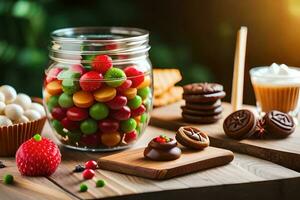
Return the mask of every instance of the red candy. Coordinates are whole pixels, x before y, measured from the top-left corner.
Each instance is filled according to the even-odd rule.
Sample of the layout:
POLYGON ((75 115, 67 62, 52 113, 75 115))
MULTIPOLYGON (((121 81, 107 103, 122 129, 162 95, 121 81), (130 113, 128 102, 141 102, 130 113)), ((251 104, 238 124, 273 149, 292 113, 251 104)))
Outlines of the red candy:
POLYGON ((118 130, 119 128, 119 122, 116 120, 110 119, 106 119, 99 122, 99 130, 100 128, 101 132, 106 133, 114 132, 118 130))
POLYGON ((128 79, 132 81, 132 85, 131 86, 132 88, 136 88, 139 85, 144 81, 144 76, 143 72, 140 71, 135 68, 136 67, 131 66, 130 67, 126 67, 124 70, 125 73, 128 78, 128 79))
POLYGON ((135 130, 131 132, 125 134, 125 139, 124 137, 125 142, 129 143, 135 140, 136 140, 137 136, 137 132, 135 130))
POLYGON ((118 90, 116 91, 122 92, 126 90, 131 87, 132 83, 132 81, 127 79, 122 85, 116 88, 118 90))
POLYGON ((79 129, 80 125, 79 122, 69 120, 66 116, 65 118, 61 120, 61 123, 63 127, 71 131, 72 130, 74 130, 79 129))
POLYGON ((121 96, 119 95, 117 96, 113 99, 112 100, 107 102, 107 104, 109 108, 114 110, 118 110, 125 106, 127 103, 127 98, 125 96, 121 96))
POLYGON ((131 112, 129 107, 127 106, 122 107, 120 110, 114 110, 110 113, 112 113, 112 117, 117 120, 121 121, 122 120, 126 120, 130 118, 131 112))
POLYGON ((61 68, 56 68, 58 67, 50 69, 48 73, 46 78, 46 82, 48 83, 52 81, 56 80, 57 76, 62 70, 61 68))
POLYGON ((67 116, 69 120, 76 121, 81 121, 87 118, 88 118, 88 111, 86 109, 75 107, 71 107, 73 108, 69 108, 67 112, 67 116))
POLYGON ((95 57, 92 62, 91 65, 93 69, 94 70, 99 72, 103 74, 109 69, 113 66, 112 61, 112 60, 109 56, 105 55, 99 55, 95 57))
POLYGON ((76 72, 80 73, 80 75, 83 75, 84 74, 86 70, 84 69, 82 65, 78 64, 74 64, 76 65, 72 65, 70 68, 70 70, 76 72))
POLYGON ((141 115, 146 111, 146 107, 143 105, 142 105, 136 109, 132 110, 131 113, 131 117, 136 117, 141 115))
POLYGON ((83 135, 81 138, 79 144, 80 142, 80 145, 91 147, 98 147, 96 146, 100 145, 100 135, 98 134, 93 134, 89 135, 83 135))
POLYGON ((55 107, 53 108, 51 113, 53 118, 59 120, 61 120, 66 117, 66 109, 64 109, 60 107, 55 107))
POLYGON ((87 169, 91 169, 95 170, 97 167, 98 166, 96 161, 92 160, 88 161, 85 163, 85 168, 87 169))
POLYGON ((82 90, 87 91, 92 91, 96 90, 101 87, 102 83, 101 81, 103 78, 102 74, 99 73, 95 71, 90 71, 81 76, 80 81, 80 85, 82 89, 82 90))
POLYGON ((92 179, 94 177, 95 173, 95 171, 91 169, 85 169, 82 174, 84 179, 92 179))

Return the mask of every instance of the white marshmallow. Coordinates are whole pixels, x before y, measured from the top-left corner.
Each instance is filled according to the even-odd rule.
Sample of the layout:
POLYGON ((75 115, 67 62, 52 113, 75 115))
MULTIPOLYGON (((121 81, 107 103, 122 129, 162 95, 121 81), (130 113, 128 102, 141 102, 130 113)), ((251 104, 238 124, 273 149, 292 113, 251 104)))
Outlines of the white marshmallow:
POLYGON ((22 116, 18 119, 14 121, 15 124, 24 123, 30 122, 29 121, 29 119, 25 116, 24 115, 22 116))
POLYGON ((0 126, 8 126, 13 124, 11 120, 5 116, 1 115, 0 116, 0 126))
POLYGON ((32 102, 30 97, 28 95, 21 93, 19 93, 13 103, 20 105, 24 110, 26 110, 30 107, 32 102))
POLYGON ((25 116, 31 121, 37 120, 41 118, 41 114, 35 110, 31 109, 29 109, 24 112, 24 116, 25 116))
POLYGON ((4 112, 6 105, 4 102, 0 102, 0 113, 1 115, 5 113, 4 112))
POLYGON ((5 102, 5 96, 1 91, 0 94, 0 102, 5 102))
POLYGON ((47 116, 46 115, 46 113, 44 108, 41 104, 37 103, 33 103, 30 105, 30 109, 34 110, 40 113, 41 117, 47 116))
POLYGON ((10 104, 6 106, 4 112, 7 117, 12 120, 16 120, 20 118, 23 114, 24 112, 23 108, 19 105, 15 104, 10 104))
POLYGON ((5 103, 7 104, 11 103, 16 99, 17 95, 16 91, 12 86, 6 85, 4 85, 0 87, 0 92, 2 92, 4 94, 5 98, 5 103))

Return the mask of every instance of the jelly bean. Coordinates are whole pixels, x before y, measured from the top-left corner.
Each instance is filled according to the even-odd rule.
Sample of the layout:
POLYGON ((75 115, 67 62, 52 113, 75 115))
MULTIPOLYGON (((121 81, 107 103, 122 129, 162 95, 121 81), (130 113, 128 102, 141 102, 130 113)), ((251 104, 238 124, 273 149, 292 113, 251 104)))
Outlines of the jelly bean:
POLYGON ((109 101, 106 103, 109 107, 111 109, 116 110, 120 109, 127 104, 127 98, 125 96, 121 96, 119 95, 117 96, 113 99, 109 101))
POLYGON ((137 89, 135 88, 130 88, 122 92, 127 98, 128 99, 133 99, 137 94, 137 89))
POLYGON ((86 179, 92 179, 94 177, 95 173, 95 171, 91 169, 85 169, 82 174, 83 178, 86 179))
POLYGON ((73 94, 74 93, 79 90, 79 86, 78 82, 71 79, 64 79, 62 82, 62 88, 63 92, 69 95, 73 94))
POLYGON ((131 113, 131 117, 135 117, 143 114, 146 110, 145 106, 143 105, 142 105, 136 109, 132 110, 131 113))
POLYGON ((101 102, 106 102, 112 100, 116 95, 116 89, 114 88, 108 87, 104 87, 94 92, 94 99, 95 97, 96 101, 101 102))
POLYGON ((133 66, 129 66, 128 68, 127 66, 124 70, 125 73, 128 78, 128 79, 132 81, 132 83, 131 87, 134 88, 135 88, 141 84, 144 80, 144 73, 138 70, 133 66))
POLYGON ((57 120, 53 120, 51 123, 53 128, 54 128, 57 133, 63 137, 67 136, 65 135, 67 134, 63 131, 63 127, 61 123, 57 120))
POLYGON ((126 133, 133 131, 136 127, 137 126, 137 122, 132 118, 130 118, 127 120, 121 121, 121 130, 126 133))
POLYGON ((63 70, 61 68, 55 67, 56 68, 51 68, 48 72, 47 74, 46 81, 48 83, 53 81, 57 79, 57 75, 63 70))
POLYGON ((126 90, 131 87, 132 83, 132 81, 127 79, 128 80, 124 81, 124 83, 118 87, 117 86, 117 91, 122 92, 126 90))
POLYGON ((80 125, 79 122, 73 121, 69 119, 66 117, 62 119, 61 122, 62 126, 66 129, 70 131, 79 129, 80 125))
POLYGON ((82 133, 78 131, 74 130, 76 131, 69 131, 67 132, 68 142, 72 144, 77 145, 77 144, 80 140, 82 136, 82 133))
POLYGON ((62 93, 62 88, 61 81, 57 80, 55 80, 51 82, 46 85, 46 90, 49 94, 54 95, 58 95, 62 93))
POLYGON ((59 106, 58 102, 59 96, 51 96, 47 102, 47 104, 46 102, 49 111, 51 112, 54 107, 59 106))
POLYGON ((101 143, 106 146, 109 147, 113 147, 119 144, 121 140, 121 136, 119 132, 116 131, 116 132, 105 133, 101 134, 101 143))
POLYGON ((61 120, 66 117, 66 110, 60 107, 54 107, 52 110, 51 114, 54 119, 61 120))
POLYGON ((94 70, 99 72, 103 74, 105 73, 113 66, 111 57, 110 57, 106 55, 99 55, 95 57, 92 62, 91 65, 93 69, 94 70))
POLYGON ((134 130, 125 134, 124 141, 127 143, 129 143, 137 139, 137 132, 134 130))
POLYGON ((145 88, 138 89, 137 94, 142 97, 143 100, 147 98, 150 94, 151 93, 151 89, 149 87, 145 87, 145 88))
POLYGON ((116 68, 110 68, 105 74, 104 76, 106 81, 105 83, 109 86, 113 87, 117 87, 123 84, 126 79, 126 75, 123 70, 116 68))
POLYGON ((88 111, 85 109, 76 107, 72 107, 67 110, 67 116, 69 120, 76 121, 80 121, 84 120, 88 118, 88 111))
POLYGON ((80 83, 80 87, 85 91, 94 91, 100 88, 102 84, 102 82, 101 82, 103 78, 102 74, 99 73, 95 71, 90 71, 81 76, 79 83, 80 83))
POLYGON ((76 72, 80 74, 81 75, 83 75, 85 72, 86 71, 82 65, 79 64, 75 64, 70 67, 70 71, 76 72))
POLYGON ((80 187, 79 191, 82 192, 86 192, 88 190, 88 186, 86 184, 82 183, 81 185, 80 183, 80 187))
POLYGON ((96 120, 100 120, 106 118, 108 116, 109 112, 109 108, 103 103, 98 103, 94 104, 89 110, 89 113, 92 118, 96 120))
POLYGON ((75 80, 79 78, 80 78, 80 73, 74 71, 68 70, 64 70, 62 71, 58 74, 57 79, 62 80, 68 79, 75 80))
POLYGON ((99 129, 100 129, 102 133, 108 133, 117 131, 119 128, 119 122, 117 120, 109 119, 104 119, 106 120, 99 121, 99 129))
MULTIPOLYGON (((91 169, 95 170, 97 167, 98 166, 96 161, 92 160, 90 160, 85 163, 85 168, 87 169, 91 169)), ((92 136, 91 134, 90 136, 92 136)))
POLYGON ((97 180, 96 183, 96 187, 100 187, 100 188, 105 186, 106 184, 104 180, 100 179, 101 180, 97 180))
POLYGON ((120 121, 122 120, 126 120, 130 118, 131 112, 129 107, 127 106, 122 107, 120 110, 114 110, 111 112, 111 116, 115 119, 120 121))
POLYGON ((73 103, 72 96, 69 95, 65 93, 64 93, 60 95, 58 101, 59 105, 64 108, 68 108, 73 106, 73 103))
POLYGON ((96 133, 97 129, 98 129, 97 122, 95 120, 91 119, 88 119, 84 121, 80 124, 80 129, 83 133, 87 135, 96 133))
POLYGON ((150 86, 151 82, 151 80, 150 76, 145 76, 145 77, 144 81, 136 88, 138 89, 150 86))
POLYGON ((91 106, 94 102, 93 94, 89 93, 91 92, 81 91, 76 92, 73 96, 73 101, 76 106, 82 108, 87 108, 91 106))
POLYGON ((83 135, 80 140, 79 144, 83 146, 92 147, 96 147, 100 145, 100 134, 92 134, 90 135, 83 135))
POLYGON ((147 113, 145 113, 141 115, 140 121, 141 123, 145 123, 147 121, 148 117, 147 113))
POLYGON ((134 98, 129 100, 127 105, 128 105, 130 109, 135 109, 139 107, 142 103, 142 98, 140 96, 136 95, 134 98))

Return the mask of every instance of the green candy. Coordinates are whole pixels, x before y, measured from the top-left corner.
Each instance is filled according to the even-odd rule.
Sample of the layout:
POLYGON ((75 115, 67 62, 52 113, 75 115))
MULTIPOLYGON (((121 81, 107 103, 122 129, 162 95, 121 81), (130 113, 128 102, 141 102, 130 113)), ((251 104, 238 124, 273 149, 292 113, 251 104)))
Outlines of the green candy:
POLYGON ((68 137, 70 143, 73 144, 74 144, 80 141, 82 134, 80 131, 71 131, 73 132, 68 131, 66 134, 68 137))
POLYGON ((136 128, 136 130, 139 136, 141 134, 143 125, 141 122, 136 128))
POLYGON ((107 117, 109 113, 109 109, 108 106, 107 106, 103 103, 98 103, 94 104, 89 110, 89 113, 92 118, 96 120, 100 120, 105 118, 107 117))
POLYGON ((63 137, 67 136, 65 135, 67 134, 63 131, 63 127, 61 123, 59 123, 61 122, 57 120, 53 120, 51 124, 52 124, 52 126, 56 131, 57 133, 63 137))
POLYGON ((145 113, 141 115, 140 123, 141 121, 141 123, 145 123, 147 121, 148 115, 145 113))
POLYGON ((139 107, 140 107, 140 106, 142 103, 142 98, 140 96, 136 95, 133 99, 129 100, 127 104, 129 108, 130 107, 131 109, 135 109, 139 107))
POLYGON ((93 134, 96 133, 98 126, 97 127, 97 122, 95 120, 91 119, 88 119, 84 121, 80 124, 80 128, 83 133, 87 135, 93 134))
POLYGON ((125 132, 126 133, 133 131, 136 127, 137 125, 136 121, 132 118, 130 118, 127 120, 121 121, 121 130, 125 132))
POLYGON ((59 97, 58 101, 59 105, 63 108, 68 108, 73 106, 74 105, 73 102, 72 96, 65 93, 62 93, 59 97))
POLYGON ((81 74, 80 76, 80 73, 69 70, 65 70, 61 72, 60 72, 57 77, 58 80, 62 80, 69 79, 74 80, 80 78, 81 74))
POLYGON ((106 184, 104 180, 100 179, 101 180, 97 180, 96 185, 96 187, 104 187, 106 184))
POLYGON ((152 103, 150 98, 146 99, 144 102, 145 107, 146 105, 146 109, 148 112, 152 110, 152 103))
POLYGON ((88 190, 88 186, 86 184, 82 183, 81 185, 80 183, 80 190, 78 191, 82 192, 86 192, 88 190))
POLYGON ((126 75, 123 70, 116 68, 113 67, 111 68, 106 72, 104 76, 106 81, 108 81, 105 83, 109 86, 113 87, 117 87, 123 84, 126 79, 126 75))
POLYGON ((145 88, 138 89, 137 93, 140 97, 141 96, 142 99, 146 99, 150 94, 151 93, 151 89, 148 87, 143 87, 145 88))
POLYGON ((10 174, 5 174, 3 178, 4 185, 5 184, 9 184, 8 185, 13 183, 14 181, 14 177, 10 174))
POLYGON ((59 105, 58 102, 59 96, 51 96, 47 102, 47 104, 46 102, 49 111, 52 112, 52 109, 57 106, 59 105))
POLYGON ((79 89, 79 85, 78 81, 75 81, 71 79, 64 79, 62 82, 62 88, 64 92, 65 93, 69 95, 71 95, 78 91, 79 89))

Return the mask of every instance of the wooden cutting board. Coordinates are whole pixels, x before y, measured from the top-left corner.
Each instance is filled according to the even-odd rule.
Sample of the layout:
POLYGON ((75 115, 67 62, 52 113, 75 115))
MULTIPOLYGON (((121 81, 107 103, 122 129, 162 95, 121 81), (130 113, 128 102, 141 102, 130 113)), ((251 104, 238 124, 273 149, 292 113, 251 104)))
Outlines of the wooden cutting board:
POLYGON ((144 148, 137 149, 124 151, 119 153, 104 157, 103 157, 98 160, 98 164, 100 168, 121 173, 143 177, 151 179, 168 179, 173 177, 182 175, 198 171, 215 167, 227 164, 232 161, 234 157, 232 152, 227 150, 212 147, 208 147, 201 151, 196 151, 182 148, 182 154, 180 158, 172 161, 154 161, 144 158, 143 154, 144 148))
MULTIPOLYGON (((267 160, 297 171, 300 171, 300 127, 298 126, 295 132, 287 138, 283 139, 246 139, 240 141, 228 138, 224 133, 223 128, 223 121, 232 111, 230 103, 223 103, 223 108, 222 119, 217 122, 217 123, 205 125, 197 124, 191 124, 194 126, 199 128, 204 131, 209 135, 212 146, 223 148, 238 152, 247 154, 267 160)), ((181 120, 181 111, 180 106, 185 103, 183 101, 167 106, 155 109, 154 109, 151 115, 151 125, 176 131, 179 127, 189 124, 181 120)), ((255 107, 251 106, 243 106, 246 108, 252 110, 256 112, 255 107)))

